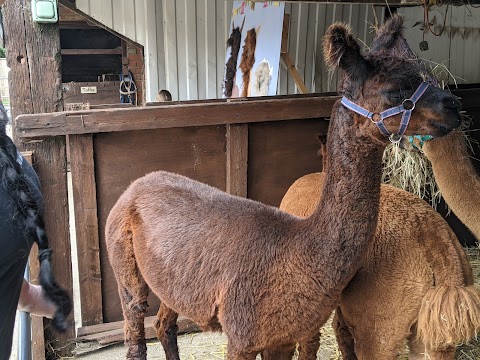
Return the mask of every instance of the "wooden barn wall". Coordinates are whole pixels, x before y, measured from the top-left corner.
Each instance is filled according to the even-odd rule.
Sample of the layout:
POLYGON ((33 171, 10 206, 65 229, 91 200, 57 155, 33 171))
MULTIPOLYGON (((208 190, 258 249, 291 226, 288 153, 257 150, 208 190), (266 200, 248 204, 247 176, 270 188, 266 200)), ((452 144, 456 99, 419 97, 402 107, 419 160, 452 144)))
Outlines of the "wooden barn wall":
MULTIPOLYGON (((233 0, 76 0, 77 8, 109 27, 145 47, 146 77, 147 81, 146 90, 147 101, 153 101, 158 90, 165 88, 171 91, 174 100, 189 100, 217 98, 222 96, 222 83, 224 71, 226 44, 229 32, 233 0)), ((321 39, 326 28, 335 21, 349 22, 361 41, 369 45, 372 39, 371 24, 375 23, 373 9, 380 20, 385 8, 368 5, 338 4, 286 3, 286 13, 290 14, 289 53, 309 90, 313 92, 335 91, 336 87, 336 77, 332 77, 325 71, 321 51, 321 39)), ((287 70, 282 63, 278 85, 278 94, 293 94, 299 92, 287 70)))
MULTIPOLYGON (((134 180, 153 171, 164 170, 176 172, 224 190, 226 181, 225 126, 211 126, 198 128, 194 127, 102 133, 94 135, 95 170, 97 187, 98 219, 100 239, 100 254, 102 285, 103 311, 103 322, 122 320, 122 316, 116 281, 108 260, 104 237, 106 220, 109 212, 119 197, 134 180)), ((157 299, 153 296, 149 298, 150 310, 149 315, 155 315, 159 304, 157 299)))
MULTIPOLYGON (((97 192, 97 206, 102 287, 101 291, 103 302, 103 322, 122 321, 122 315, 116 281, 108 259, 105 242, 105 225, 108 214, 119 197, 134 180, 152 171, 163 170, 176 172, 224 190, 227 182, 226 156, 227 138, 225 125, 213 126, 157 129, 103 133, 94 134, 93 140, 95 169, 95 180, 97 192)), ((273 205, 278 206, 283 195, 294 180, 307 173, 321 171, 322 159, 317 155, 318 143, 316 133, 326 134, 328 122, 315 119, 255 123, 246 125, 248 129, 248 197, 273 205)), ((159 304, 155 296, 149 296, 149 315, 155 315, 159 304)))
POLYGON ((327 133, 328 122, 314 119, 308 119, 292 122, 258 123, 248 124, 248 197, 266 204, 278 207, 282 198, 292 183, 302 175, 322 170, 322 158, 318 156, 319 143, 317 135, 327 133))

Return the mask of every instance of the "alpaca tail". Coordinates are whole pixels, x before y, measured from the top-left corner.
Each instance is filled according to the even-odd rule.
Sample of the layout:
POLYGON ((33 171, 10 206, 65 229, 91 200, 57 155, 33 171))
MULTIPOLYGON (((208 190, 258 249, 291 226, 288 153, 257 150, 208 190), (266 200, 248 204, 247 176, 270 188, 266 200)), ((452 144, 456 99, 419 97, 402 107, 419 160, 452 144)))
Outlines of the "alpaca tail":
POLYGON ((450 346, 465 343, 477 336, 480 329, 480 289, 473 285, 469 286, 445 285, 444 284, 430 288, 425 295, 419 312, 417 326, 417 337, 428 347, 434 349, 441 349, 450 346))
POLYGON ((59 332, 65 332, 71 325, 67 318, 72 309, 72 303, 67 291, 60 287, 54 278, 51 265, 51 257, 52 251, 48 246, 48 240, 44 230, 43 221, 40 216, 37 219, 36 233, 39 250, 38 258, 40 263, 40 271, 39 276, 40 284, 45 292, 46 297, 56 305, 57 309, 51 323, 59 332))

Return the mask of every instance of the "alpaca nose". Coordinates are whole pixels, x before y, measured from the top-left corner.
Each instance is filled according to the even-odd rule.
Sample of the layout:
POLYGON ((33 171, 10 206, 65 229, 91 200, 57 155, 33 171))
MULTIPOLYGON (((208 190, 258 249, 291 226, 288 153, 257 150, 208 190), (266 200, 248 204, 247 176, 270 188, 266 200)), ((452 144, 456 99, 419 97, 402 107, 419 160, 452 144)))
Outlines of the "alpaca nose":
POLYGON ((444 108, 452 110, 460 111, 462 106, 461 103, 456 97, 448 96, 443 99, 443 104, 444 108))

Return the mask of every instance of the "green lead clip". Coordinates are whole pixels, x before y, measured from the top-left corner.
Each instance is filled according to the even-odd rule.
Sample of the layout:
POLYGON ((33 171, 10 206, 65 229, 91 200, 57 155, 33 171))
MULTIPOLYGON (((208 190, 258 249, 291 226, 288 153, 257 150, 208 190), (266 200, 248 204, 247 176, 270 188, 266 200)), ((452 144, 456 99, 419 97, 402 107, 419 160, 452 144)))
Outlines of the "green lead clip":
POLYGON ((421 150, 425 142, 433 138, 431 135, 414 135, 412 136, 408 136, 408 140, 412 145, 414 149, 421 150), (417 146, 414 142, 415 139, 418 139, 420 142, 418 148, 417 146))

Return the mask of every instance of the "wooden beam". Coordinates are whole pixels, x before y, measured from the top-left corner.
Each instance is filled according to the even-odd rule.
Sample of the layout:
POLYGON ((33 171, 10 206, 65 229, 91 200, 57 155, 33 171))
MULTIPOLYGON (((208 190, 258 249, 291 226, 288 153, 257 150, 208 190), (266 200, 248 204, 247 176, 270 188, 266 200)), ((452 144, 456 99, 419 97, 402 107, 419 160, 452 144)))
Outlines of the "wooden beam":
POLYGON ((305 85, 303 80, 295 66, 294 62, 293 61, 290 57, 288 53, 283 53, 282 52, 281 57, 285 64, 288 70, 293 77, 297 87, 298 87, 302 94, 306 94, 309 92, 305 85))
POLYGON ((116 48, 112 49, 63 49, 61 50, 61 54, 62 56, 87 55, 121 55, 122 53, 122 49, 120 48, 116 48))
POLYGON ((248 148, 248 124, 229 124, 227 127, 227 146, 226 151, 227 158, 226 169, 227 173, 226 180, 226 192, 236 196, 247 197, 248 148))
POLYGON ((70 159, 73 189, 76 236, 80 290, 81 314, 82 324, 89 325, 103 323, 101 282, 100 251, 97 209, 93 143, 92 135, 86 135, 73 135, 69 136, 70 159))
POLYGON ((25 139, 70 134, 80 134, 117 131, 183 127, 258 122, 329 117, 334 103, 340 98, 336 95, 330 96, 308 95, 310 96, 293 96, 234 101, 218 101, 171 105, 126 108, 121 110, 107 109, 92 110, 46 114, 21 115, 16 120, 18 136, 25 139))
MULTIPOLYGON (((124 328, 123 321, 109 323, 83 327, 78 330, 78 336, 75 342, 80 343, 75 352, 79 355, 86 353, 108 345, 123 342, 124 338, 124 328), (92 342, 96 342, 97 346, 81 346, 82 343, 90 343, 92 342)), ((198 325, 189 319, 182 316, 180 316, 177 321, 178 329, 178 334, 191 333, 200 331, 198 325)), ((156 331, 154 325, 154 321, 157 319, 156 316, 146 317, 144 322, 145 326, 145 339, 152 339, 156 338, 156 331)))
MULTIPOLYGON (((6 1, 2 9, 6 42, 7 62, 10 69, 9 76, 9 85, 12 113, 14 117, 19 114, 43 113, 63 110, 60 62, 60 42, 58 24, 39 24, 33 22, 30 1, 26 0, 6 1)), ((45 218, 45 226, 53 252, 52 259, 54 275, 59 283, 72 295, 72 280, 67 200, 66 157, 64 136, 26 145, 17 143, 21 150, 30 150, 35 152, 35 167, 40 178, 46 211, 45 218)), ((64 334, 52 333, 51 327, 47 328, 45 333, 51 347, 58 349, 57 356, 70 356, 72 347, 70 341, 76 335, 73 326, 64 334)), ((33 344, 42 345, 44 331, 36 323, 33 332, 33 344)), ((44 359, 45 349, 37 346, 32 352, 35 360, 44 359)), ((13 131, 15 136, 16 130, 14 121, 13 131)))

